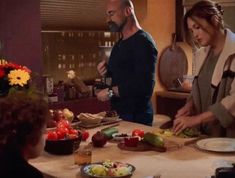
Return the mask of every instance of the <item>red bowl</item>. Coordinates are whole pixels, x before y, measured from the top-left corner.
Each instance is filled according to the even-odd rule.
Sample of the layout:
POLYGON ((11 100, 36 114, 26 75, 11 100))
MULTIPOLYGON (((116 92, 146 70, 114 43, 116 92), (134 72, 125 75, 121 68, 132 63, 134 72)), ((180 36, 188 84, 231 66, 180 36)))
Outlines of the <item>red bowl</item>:
POLYGON ((63 155, 72 154, 75 149, 79 148, 80 143, 83 135, 79 134, 78 137, 74 138, 63 139, 57 140, 46 140, 46 142, 44 150, 48 152, 49 153, 59 155, 63 155))

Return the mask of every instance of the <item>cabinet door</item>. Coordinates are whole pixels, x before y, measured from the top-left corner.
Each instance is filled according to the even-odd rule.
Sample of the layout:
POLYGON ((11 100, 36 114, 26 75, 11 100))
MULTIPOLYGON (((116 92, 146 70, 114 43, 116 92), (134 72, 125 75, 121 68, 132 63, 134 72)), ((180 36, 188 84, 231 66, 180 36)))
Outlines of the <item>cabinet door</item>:
POLYGON ((174 119, 175 116, 177 112, 177 110, 181 108, 186 103, 186 99, 180 98, 182 99, 178 98, 174 98, 159 96, 157 96, 157 114, 163 114, 168 116, 172 119, 174 119))

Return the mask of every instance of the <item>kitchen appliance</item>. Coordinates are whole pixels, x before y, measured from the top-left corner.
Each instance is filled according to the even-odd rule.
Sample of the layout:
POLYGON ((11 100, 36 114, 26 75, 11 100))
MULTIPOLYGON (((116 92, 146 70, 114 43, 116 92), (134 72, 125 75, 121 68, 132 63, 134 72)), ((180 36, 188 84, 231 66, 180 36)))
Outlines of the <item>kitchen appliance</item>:
POLYGON ((234 178, 235 176, 235 164, 233 164, 233 167, 220 167, 215 170, 215 175, 210 177, 213 178, 234 178))

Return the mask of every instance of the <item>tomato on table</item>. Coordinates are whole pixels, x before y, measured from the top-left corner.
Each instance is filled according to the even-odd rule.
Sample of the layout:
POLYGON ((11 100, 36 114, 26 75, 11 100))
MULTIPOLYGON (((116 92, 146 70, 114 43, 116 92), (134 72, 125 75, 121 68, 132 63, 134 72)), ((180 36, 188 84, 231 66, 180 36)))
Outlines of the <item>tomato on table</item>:
POLYGON ((89 138, 89 132, 87 131, 83 131, 82 134, 82 140, 85 141, 89 138))
POLYGON ((138 136, 142 138, 144 137, 144 130, 138 129, 134 129, 132 132, 132 136, 138 136))

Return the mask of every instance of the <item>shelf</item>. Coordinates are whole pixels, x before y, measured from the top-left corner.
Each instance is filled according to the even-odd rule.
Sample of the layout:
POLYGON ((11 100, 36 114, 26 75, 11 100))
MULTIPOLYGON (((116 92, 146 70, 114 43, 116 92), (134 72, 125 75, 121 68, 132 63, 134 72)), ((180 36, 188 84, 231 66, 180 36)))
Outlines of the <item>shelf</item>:
POLYGON ((90 97, 88 98, 84 98, 73 100, 64 101, 60 102, 50 103, 49 106, 50 109, 62 109, 67 108, 71 110, 74 113, 75 117, 82 112, 92 113, 92 114, 104 111, 107 111, 111 109, 110 107, 110 103, 109 101, 103 102, 99 101, 96 97, 90 97))

